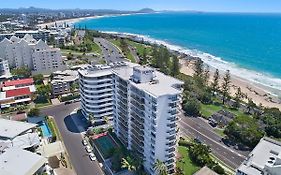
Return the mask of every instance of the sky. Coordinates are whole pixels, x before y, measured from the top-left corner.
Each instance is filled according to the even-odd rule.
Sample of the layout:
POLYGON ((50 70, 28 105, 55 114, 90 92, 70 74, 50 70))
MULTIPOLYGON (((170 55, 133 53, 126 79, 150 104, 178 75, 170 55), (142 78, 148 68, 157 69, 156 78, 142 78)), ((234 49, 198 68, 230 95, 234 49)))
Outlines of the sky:
POLYGON ((9 8, 30 7, 30 6, 43 8, 58 9, 68 9, 72 8, 91 9, 107 9, 130 10, 136 10, 147 7, 152 8, 156 10, 193 10, 200 11, 223 12, 276 12, 281 13, 281 0, 0 0, 0 8, 9 8))

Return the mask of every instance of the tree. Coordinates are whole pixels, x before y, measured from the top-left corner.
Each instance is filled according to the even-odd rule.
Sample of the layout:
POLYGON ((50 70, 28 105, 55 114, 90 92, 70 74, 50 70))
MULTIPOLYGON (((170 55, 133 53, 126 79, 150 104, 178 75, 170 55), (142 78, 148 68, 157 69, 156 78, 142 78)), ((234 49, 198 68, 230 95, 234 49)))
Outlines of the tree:
POLYGON ((158 159, 157 159, 154 165, 154 170, 155 170, 157 175, 168 175, 168 170, 165 164, 163 163, 165 162, 163 162, 158 159))
POLYGON ((183 108, 186 113, 193 116, 198 116, 200 113, 200 107, 201 109, 200 103, 197 99, 190 97, 190 99, 189 97, 185 103, 183 108))
POLYGON ((41 96, 45 96, 46 98, 50 96, 49 95, 51 92, 51 88, 49 84, 47 85, 42 85, 37 87, 37 89, 36 93, 41 96))
POLYGON ((122 163, 121 161, 122 167, 122 168, 126 168, 130 171, 134 171, 135 172, 140 170, 141 169, 142 161, 142 160, 138 158, 139 157, 133 154, 134 153, 129 153, 128 157, 127 155, 126 158, 122 158, 122 163))
POLYGON ((237 88, 237 92, 235 93, 234 102, 235 100, 234 105, 235 108, 239 108, 240 106, 241 100, 242 102, 243 92, 242 94, 241 89, 240 87, 237 88))
POLYGON ((88 120, 92 125, 94 118, 94 114, 92 113, 91 112, 88 116, 88 120))
POLYGON ((225 129, 224 132, 230 140, 231 140, 237 143, 240 143, 247 146, 251 148, 255 147, 256 145, 259 141, 264 135, 264 132, 259 128, 259 124, 257 120, 251 117, 247 116, 237 116, 234 120, 229 123, 225 129))
POLYGON ((222 102, 224 105, 226 100, 229 96, 230 87, 231 83, 231 79, 229 70, 227 70, 224 77, 223 78, 222 87, 221 85, 222 97, 222 102))
POLYGON ((31 108, 29 112, 28 111, 28 116, 32 117, 37 116, 41 115, 40 114, 40 110, 37 108, 31 108))
POLYGON ((28 67, 24 66, 25 67, 16 68, 11 70, 12 75, 13 75, 24 78, 29 78, 31 75, 31 71, 28 67))
POLYGON ((193 76, 200 77, 201 79, 204 71, 203 65, 203 61, 199 59, 194 63, 193 71, 194 69, 194 73, 193 76))
POLYGON ((148 58, 146 48, 144 48, 142 58, 140 62, 141 65, 146 65, 148 62, 148 58))
POLYGON ((209 81, 210 75, 210 68, 207 64, 203 72, 203 80, 205 85, 207 86, 209 81))
POLYGON ((42 84, 43 84, 44 76, 41 74, 36 74, 38 75, 34 75, 33 77, 35 84, 39 85, 42 84))
POLYGON ((252 110, 253 112, 254 108, 256 108, 257 107, 255 103, 253 102, 252 98, 248 98, 247 109, 247 113, 249 114, 252 110))
POLYGON ((179 65, 179 60, 177 56, 174 56, 172 61, 173 61, 171 73, 171 75, 175 77, 176 76, 180 73, 180 65, 179 67, 180 63, 179 65))
POLYGON ((217 68, 216 70, 213 77, 213 82, 211 84, 211 89, 214 93, 215 92, 219 91, 219 80, 220 78, 219 71, 217 68))

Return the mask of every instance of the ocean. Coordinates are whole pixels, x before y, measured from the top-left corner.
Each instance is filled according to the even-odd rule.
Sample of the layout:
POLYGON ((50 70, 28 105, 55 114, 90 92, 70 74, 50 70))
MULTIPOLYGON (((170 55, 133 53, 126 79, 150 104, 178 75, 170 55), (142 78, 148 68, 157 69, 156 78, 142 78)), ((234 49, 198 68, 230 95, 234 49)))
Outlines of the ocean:
POLYGON ((281 14, 252 14, 230 13, 181 13, 165 13, 130 15, 107 17, 80 21, 74 24, 79 27, 103 31, 135 34, 150 41, 162 43, 173 49, 182 51, 190 54, 194 56, 198 56, 205 62, 211 66, 223 70, 229 70, 233 74, 256 83, 276 89, 281 90, 281 14))

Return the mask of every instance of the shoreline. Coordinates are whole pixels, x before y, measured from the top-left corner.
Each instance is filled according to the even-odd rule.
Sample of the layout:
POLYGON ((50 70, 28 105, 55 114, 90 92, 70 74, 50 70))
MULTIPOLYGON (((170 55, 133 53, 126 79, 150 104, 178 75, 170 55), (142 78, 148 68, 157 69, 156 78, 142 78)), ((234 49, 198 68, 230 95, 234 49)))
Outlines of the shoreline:
MULTIPOLYGON (((247 94, 257 105, 261 104, 266 107, 275 107, 281 109, 281 99, 278 99, 278 95, 281 95, 281 90, 271 87, 264 85, 260 82, 256 82, 250 79, 239 76, 240 72, 230 70, 231 78, 233 84, 240 87, 243 93, 247 94)), ((200 59, 206 64, 210 66, 211 74, 216 68, 207 60, 211 60, 214 56, 207 53, 203 53, 207 58, 202 60, 202 54, 195 54, 190 50, 184 48, 180 46, 170 44, 164 41, 151 38, 147 36, 129 33, 121 32, 99 31, 101 32, 123 37, 127 37, 133 40, 138 41, 142 40, 146 43, 149 44, 165 45, 170 51, 179 55, 183 55, 189 59, 180 59, 181 67, 181 72, 187 75, 192 75, 192 66, 187 66, 185 61, 191 60, 200 59)), ((65 23, 69 24, 71 27, 75 23, 82 21, 82 20, 95 19, 106 17, 134 15, 139 15, 137 14, 121 14, 117 15, 110 15, 94 16, 61 20, 53 22, 48 23, 40 24, 42 26, 58 24, 65 23)), ((218 67, 222 78, 223 73, 228 69, 221 69, 218 67)), ((231 95, 235 94, 236 89, 232 87, 231 90, 231 95)), ((244 69, 243 71, 252 71, 250 70, 244 69)))
MULTIPOLYGON (((281 110, 281 100, 277 96, 281 94, 281 90, 273 88, 274 87, 269 87, 258 82, 253 81, 240 76, 230 71, 231 76, 231 80, 232 86, 230 92, 232 96, 236 93, 237 87, 240 87, 242 92, 244 93, 256 103, 256 105, 262 104, 265 107, 273 107, 277 108, 281 110), (277 93, 278 95, 274 94, 277 93)), ((136 34, 126 33, 115 32, 103 31, 99 31, 101 32, 123 37, 127 37, 133 40, 138 41, 143 40, 145 43, 150 44, 165 45, 170 51, 179 55, 183 55, 189 59, 183 58, 180 59, 181 73, 188 75, 193 75, 192 64, 185 64, 188 62, 193 60, 200 59, 206 64, 210 66, 210 72, 211 74, 210 79, 212 79, 212 75, 216 68, 207 62, 199 56, 195 56, 191 53, 185 51, 188 51, 179 46, 169 44, 167 42, 150 38, 149 37, 136 34)), ((220 72, 220 76, 222 79, 224 72, 228 69, 222 69, 218 68, 220 72)))
POLYGON ((74 24, 84 20, 96 19, 101 18, 109 17, 126 16, 133 15, 150 14, 148 13, 125 13, 123 14, 112 14, 100 15, 84 17, 76 18, 72 18, 59 20, 51 22, 50 22, 39 24, 36 25, 40 28, 42 28, 40 29, 47 27, 45 26, 52 27, 56 24, 61 24, 65 23, 69 25, 71 28, 73 25, 74 24))

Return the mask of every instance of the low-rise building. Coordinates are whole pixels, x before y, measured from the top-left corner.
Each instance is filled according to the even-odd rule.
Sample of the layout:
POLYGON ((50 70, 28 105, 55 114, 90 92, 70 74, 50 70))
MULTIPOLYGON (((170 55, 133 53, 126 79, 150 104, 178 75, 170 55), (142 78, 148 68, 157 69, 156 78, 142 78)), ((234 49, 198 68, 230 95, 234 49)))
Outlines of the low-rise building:
POLYGON ((3 152, 8 149, 14 147, 24 149, 38 146, 40 143, 39 135, 36 132, 36 130, 37 124, 28 123, 24 122, 9 120, 4 119, 0 119, 0 153, 3 152))
POLYGON ((51 83, 50 82, 53 96, 59 96, 57 95, 67 94, 71 92, 71 87, 74 83, 78 83, 78 72, 73 70, 67 70, 63 71, 57 71, 53 73, 53 77, 51 83))
POLYGON ((27 79, 11 80, 3 82, 1 89, 0 96, 0 102, 1 108, 4 108, 19 104, 26 104, 31 102, 32 100, 32 95, 36 90, 35 86, 34 85, 34 80, 31 78, 25 78, 27 79))
POLYGON ((260 141, 257 145, 249 155, 245 161, 240 165, 236 171, 236 175, 280 175, 281 173, 281 142, 276 141, 272 139, 264 137, 260 141))
POLYGON ((3 175, 25 175, 42 174, 45 168, 46 162, 47 164, 47 159, 35 153, 30 152, 19 148, 11 148, 2 154, 0 154, 0 174, 3 175))

